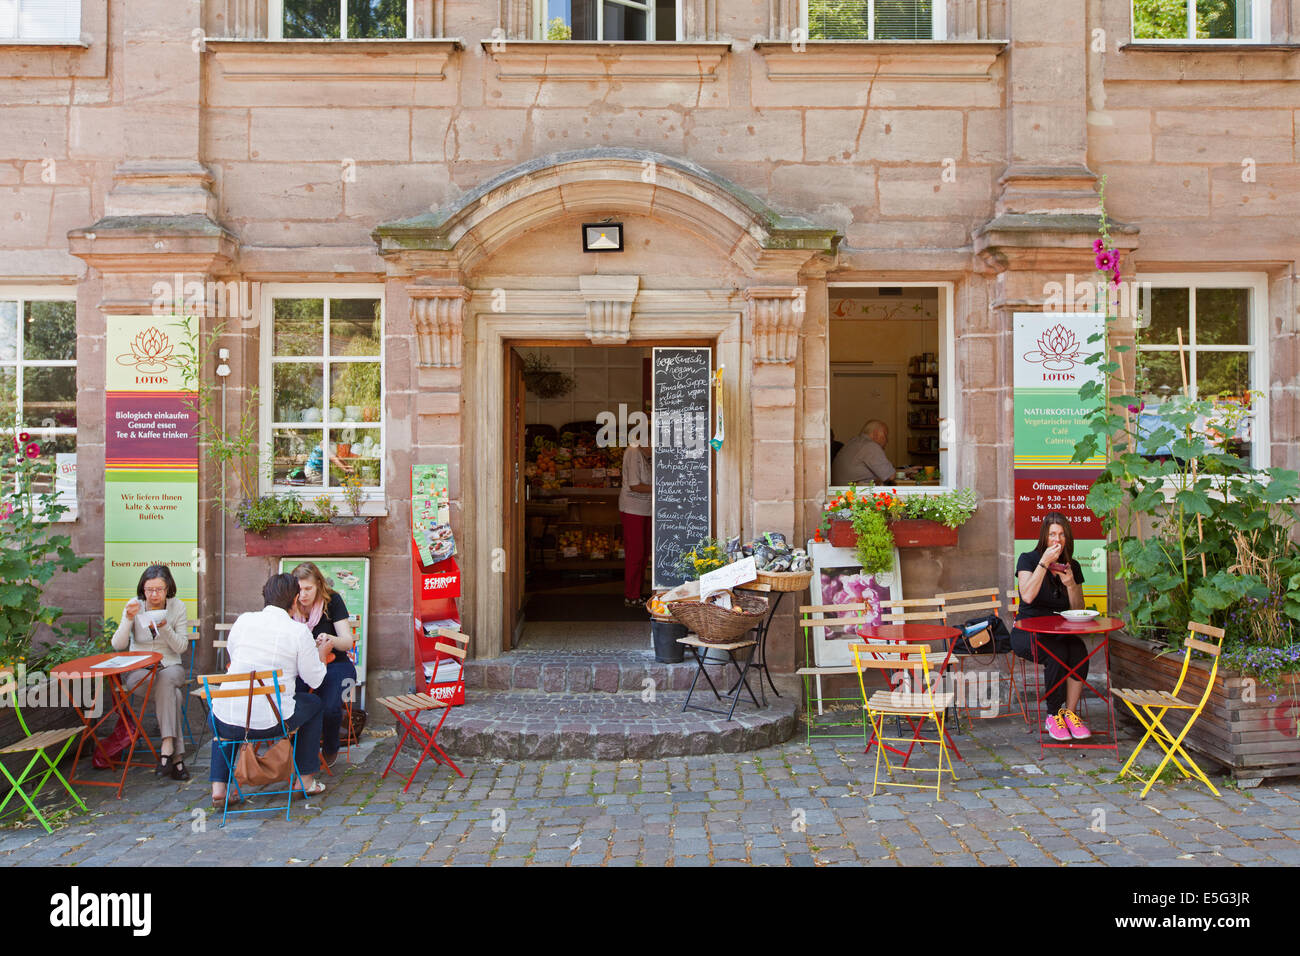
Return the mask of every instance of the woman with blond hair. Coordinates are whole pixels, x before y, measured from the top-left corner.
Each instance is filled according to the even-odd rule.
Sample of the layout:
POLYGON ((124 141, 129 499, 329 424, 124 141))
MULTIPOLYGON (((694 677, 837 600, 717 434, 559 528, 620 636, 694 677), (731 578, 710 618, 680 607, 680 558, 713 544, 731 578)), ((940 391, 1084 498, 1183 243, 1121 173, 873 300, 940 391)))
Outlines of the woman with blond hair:
MULTIPOLYGON (((298 583, 299 593, 291 612, 292 619, 305 623, 311 632, 318 647, 329 647, 330 653, 326 660, 326 677, 317 689, 323 705, 323 719, 321 735, 321 748, 326 766, 333 766, 340 746, 340 729, 343 711, 343 694, 345 683, 350 693, 356 681, 356 669, 348 655, 355 645, 347 607, 342 597, 332 589, 319 568, 313 562, 302 562, 291 573, 298 583)), ((306 692, 307 686, 303 683, 297 690, 306 692)))

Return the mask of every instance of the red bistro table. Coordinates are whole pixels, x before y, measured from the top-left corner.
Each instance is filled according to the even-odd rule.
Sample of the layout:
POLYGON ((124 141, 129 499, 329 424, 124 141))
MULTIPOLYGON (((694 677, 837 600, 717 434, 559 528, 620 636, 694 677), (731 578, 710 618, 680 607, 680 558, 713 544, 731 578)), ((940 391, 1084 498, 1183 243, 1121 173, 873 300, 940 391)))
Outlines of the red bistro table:
MULTIPOLYGON (((123 675, 142 668, 150 668, 140 709, 140 717, 144 715, 157 671, 156 666, 162 659, 160 652, 126 651, 90 656, 70 661, 52 668, 50 674, 52 678, 69 681, 100 677, 107 681, 112 703, 97 720, 87 713, 91 708, 87 701, 75 708, 86 729, 78 746, 69 780, 78 785, 117 787, 117 798, 121 798, 127 774, 131 767, 154 767, 160 758, 130 703, 131 693, 126 691, 121 680, 123 675), (119 782, 76 778, 76 769, 88 741, 92 752, 99 748, 98 728, 115 713, 133 729, 125 757, 121 758, 122 773, 119 782), (132 760, 138 739, 143 739, 153 756, 153 764, 132 760), (116 657, 145 658, 127 667, 104 668, 95 666, 116 657)), ((119 760, 103 754, 114 770, 119 760)))
POLYGON ((1052 658, 1067 671, 1055 685, 1042 692, 1040 671, 1035 666, 1035 685, 1038 692, 1036 705, 1041 754, 1044 749, 1110 749, 1118 753, 1118 743, 1114 732, 1115 724, 1113 699, 1109 693, 1101 693, 1085 679, 1079 676, 1076 669, 1099 652, 1103 652, 1106 674, 1109 675, 1109 632, 1122 628, 1123 622, 1114 618, 1100 616, 1087 621, 1072 622, 1058 614, 1018 619, 1013 625, 1034 635, 1079 636, 1090 634, 1101 634, 1101 642, 1074 668, 1069 667, 1035 638, 1033 643, 1036 662, 1040 653, 1052 658), (1043 727, 1045 721, 1042 710, 1045 697, 1070 678, 1081 680, 1087 690, 1104 700, 1108 721, 1108 729, 1082 741, 1056 742, 1045 737, 1043 727), (1092 742, 1098 737, 1109 737, 1110 743, 1092 742))
MULTIPOLYGON (((932 643, 943 641, 947 643, 947 651, 937 669, 932 668, 931 672, 936 680, 941 681, 951 660, 956 638, 962 633, 959 628, 936 624, 904 622, 900 624, 863 625, 856 628, 854 633, 860 639, 878 642, 907 643, 932 643)), ((945 725, 943 733, 952 752, 960 761, 964 759, 953 742, 945 725)), ((905 757, 904 767, 913 747, 904 752, 885 744, 890 751, 905 757)), ((914 726, 914 743, 920 737, 922 723, 918 721, 914 726)), ((872 743, 876 742, 874 734, 865 751, 869 753, 872 743)))

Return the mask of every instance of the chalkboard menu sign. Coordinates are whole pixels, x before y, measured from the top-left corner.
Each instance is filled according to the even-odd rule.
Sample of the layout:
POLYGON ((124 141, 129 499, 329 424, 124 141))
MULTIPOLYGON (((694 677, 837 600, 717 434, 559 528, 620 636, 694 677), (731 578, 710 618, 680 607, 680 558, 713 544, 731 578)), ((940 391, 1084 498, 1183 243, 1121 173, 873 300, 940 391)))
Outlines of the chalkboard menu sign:
POLYGON ((711 375, 711 348, 653 348, 653 420, 652 571, 654 588, 674 587, 686 579, 675 566, 682 552, 711 533, 712 450, 709 443, 711 375))

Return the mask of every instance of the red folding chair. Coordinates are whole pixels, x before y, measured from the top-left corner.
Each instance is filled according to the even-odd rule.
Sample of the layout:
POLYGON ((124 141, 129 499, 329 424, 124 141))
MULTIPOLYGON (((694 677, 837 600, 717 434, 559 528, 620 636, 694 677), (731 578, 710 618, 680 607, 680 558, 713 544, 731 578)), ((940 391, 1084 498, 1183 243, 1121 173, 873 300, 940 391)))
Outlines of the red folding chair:
POLYGON ((460 777, 465 776, 437 743, 437 737, 452 705, 449 700, 457 696, 463 697, 464 683, 464 661, 467 655, 468 637, 461 632, 448 628, 438 629, 435 645, 434 666, 446 659, 454 659, 461 665, 457 679, 450 687, 451 693, 446 700, 428 694, 430 686, 424 675, 424 664, 420 650, 420 638, 416 637, 416 680, 421 692, 382 698, 377 702, 390 711, 399 727, 405 729, 381 778, 386 777, 408 738, 414 736, 416 742, 423 744, 420 756, 402 792, 408 790, 426 757, 432 756, 436 763, 447 763, 460 777), (435 723, 428 731, 419 721, 420 715, 427 711, 441 711, 435 723))

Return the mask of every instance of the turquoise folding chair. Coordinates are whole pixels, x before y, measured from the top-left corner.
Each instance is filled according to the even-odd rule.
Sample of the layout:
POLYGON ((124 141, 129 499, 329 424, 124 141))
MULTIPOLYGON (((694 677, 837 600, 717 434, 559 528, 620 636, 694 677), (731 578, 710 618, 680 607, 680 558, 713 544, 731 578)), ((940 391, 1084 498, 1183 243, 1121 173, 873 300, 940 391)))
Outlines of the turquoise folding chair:
POLYGON ((0 749, 0 758, 13 754, 32 753, 31 759, 16 779, 0 760, 0 772, 9 781, 10 791, 0 805, 0 816, 4 816, 4 809, 17 794, 49 834, 52 829, 34 802, 51 775, 55 776, 83 811, 87 810, 85 804, 58 769, 58 765, 72 744, 82 733, 83 727, 44 730, 34 734, 29 730, 21 712, 12 669, 0 669, 0 706, 5 695, 12 695, 12 705, 25 737, 0 749), (22 787, 43 759, 47 768, 29 795, 22 787), (46 750, 60 744, 64 745, 52 761, 46 750))
MULTIPOLYGON (((235 764, 240 748, 246 741, 241 727, 239 737, 227 738, 220 734, 212 704, 214 698, 222 698, 248 700, 253 697, 263 696, 273 701, 276 714, 282 715, 281 671, 270 670, 253 672, 212 675, 203 675, 199 679, 203 685, 214 743, 220 747, 228 767, 226 798, 223 805, 222 828, 228 815, 261 812, 279 808, 274 805, 233 811, 229 809, 232 790, 239 799, 246 800, 235 777, 235 764), (239 681, 243 686, 226 688, 218 685, 239 681)), ((294 791, 303 792, 304 787, 296 762, 296 733, 288 730, 280 716, 278 732, 268 737, 249 738, 248 743, 271 744, 282 739, 290 739, 294 749, 288 788, 283 790, 260 790, 257 795, 266 796, 286 795, 286 820, 290 820, 290 811, 294 791)))

